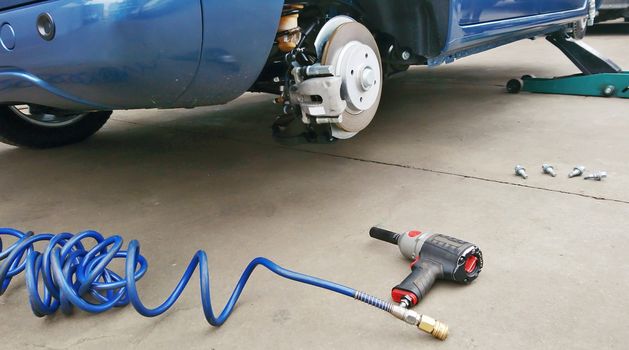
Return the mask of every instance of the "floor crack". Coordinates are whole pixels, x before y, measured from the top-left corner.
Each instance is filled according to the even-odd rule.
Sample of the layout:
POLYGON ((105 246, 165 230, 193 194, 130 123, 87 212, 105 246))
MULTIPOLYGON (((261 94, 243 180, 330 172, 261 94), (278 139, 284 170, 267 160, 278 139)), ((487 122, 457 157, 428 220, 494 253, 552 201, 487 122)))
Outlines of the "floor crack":
POLYGON ((292 149, 297 151, 314 154, 323 155, 331 157, 382 165, 426 172, 457 177, 462 178, 513 186, 538 190, 576 196, 603 201, 607 201, 625 204, 629 204, 629 201, 618 199, 585 194, 536 186, 529 185, 507 181, 487 178, 478 176, 468 175, 445 171, 431 169, 396 163, 392 163, 383 161, 373 160, 329 153, 298 149, 292 149))
MULTIPOLYGON (((267 143, 241 139, 224 135, 213 135, 216 139, 221 139, 248 145, 253 145, 270 147, 299 152, 325 156, 342 159, 400 168, 437 174, 450 176, 493 183, 537 190, 555 193, 575 196, 602 201, 606 201, 624 204, 629 204, 628 200, 617 199, 598 196, 562 190, 553 189, 501 180, 492 179, 479 176, 460 174, 458 173, 413 166, 406 164, 393 163, 331 153, 303 149, 291 147, 279 144, 272 145, 267 143)), ((200 133, 188 130, 184 130, 174 127, 141 123, 133 121, 129 121, 115 118, 110 118, 118 122, 139 126, 146 126, 172 130, 187 133, 200 134, 200 133)))

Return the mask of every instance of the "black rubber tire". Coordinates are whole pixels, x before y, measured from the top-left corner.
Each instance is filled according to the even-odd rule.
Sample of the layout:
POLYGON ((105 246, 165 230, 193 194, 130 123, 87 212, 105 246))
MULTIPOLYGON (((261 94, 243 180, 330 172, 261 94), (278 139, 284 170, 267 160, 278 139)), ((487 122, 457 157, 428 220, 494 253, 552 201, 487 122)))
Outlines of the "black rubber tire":
POLYGON ((96 133, 107 121, 113 112, 109 111, 103 112, 92 112, 73 123, 65 126, 55 127, 45 127, 30 122, 15 114, 15 112, 7 106, 0 106, 0 142, 15 146, 41 149, 58 147, 81 142, 96 133))

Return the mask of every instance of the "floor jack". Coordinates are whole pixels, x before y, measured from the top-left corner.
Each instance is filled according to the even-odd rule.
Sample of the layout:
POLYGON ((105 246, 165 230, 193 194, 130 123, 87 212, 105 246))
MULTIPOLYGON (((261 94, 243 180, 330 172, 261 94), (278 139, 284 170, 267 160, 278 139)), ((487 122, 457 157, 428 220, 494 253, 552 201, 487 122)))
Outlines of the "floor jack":
POLYGON ((550 35, 545 38, 562 51, 580 70, 581 74, 551 78, 537 78, 526 74, 520 79, 513 79, 508 82, 506 88, 509 93, 518 93, 522 91, 537 93, 572 95, 629 98, 629 72, 624 71, 616 64, 580 40, 575 40, 563 34, 561 35, 550 35))

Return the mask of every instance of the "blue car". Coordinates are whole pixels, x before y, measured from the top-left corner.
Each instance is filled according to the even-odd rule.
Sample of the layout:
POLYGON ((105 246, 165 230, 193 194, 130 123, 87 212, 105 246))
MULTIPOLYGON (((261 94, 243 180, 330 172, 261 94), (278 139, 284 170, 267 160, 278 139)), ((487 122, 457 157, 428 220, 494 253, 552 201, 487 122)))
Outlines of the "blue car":
POLYGON ((412 65, 438 65, 518 40, 551 34, 582 36, 586 23, 596 13, 595 0, 314 0, 308 1, 252 0, 1 0, 0 8, 0 140, 13 145, 37 148, 62 146, 86 139, 101 128, 114 110, 187 108, 227 103, 248 91, 273 93, 282 112, 274 127, 278 135, 304 134, 324 136, 330 139, 348 139, 367 127, 375 115, 380 101, 383 79, 412 65))

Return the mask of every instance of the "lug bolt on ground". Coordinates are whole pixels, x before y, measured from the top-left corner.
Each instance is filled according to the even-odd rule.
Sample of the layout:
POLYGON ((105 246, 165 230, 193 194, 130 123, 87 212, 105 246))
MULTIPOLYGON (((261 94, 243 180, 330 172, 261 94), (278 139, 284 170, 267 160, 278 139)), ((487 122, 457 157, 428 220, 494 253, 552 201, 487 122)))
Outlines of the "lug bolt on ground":
POLYGON ((553 166, 549 164, 543 164, 542 166, 542 170, 544 174, 547 174, 553 176, 551 177, 556 177, 556 175, 557 175, 553 166))
POLYGON ((570 178, 581 176, 585 171, 585 166, 575 166, 573 170, 568 176, 570 178))
POLYGON ((526 173, 526 169, 520 165, 516 165, 515 169, 515 173, 516 175, 521 177, 525 179, 529 178, 528 177, 528 174, 526 173))
POLYGON ((590 180, 601 181, 605 178, 607 177, 607 172, 603 171, 599 172, 593 173, 583 178, 586 180, 590 180))

